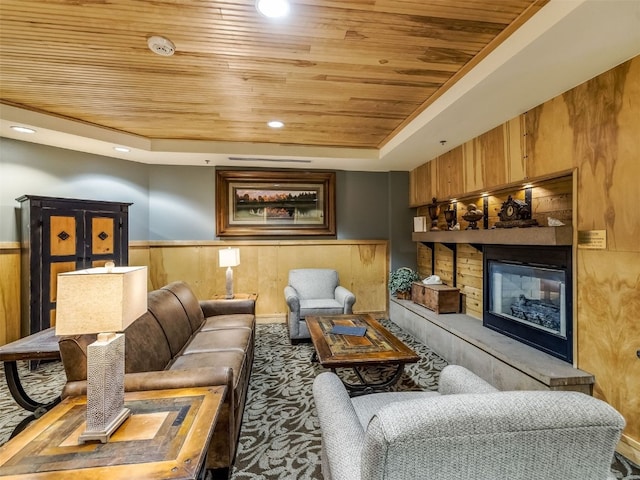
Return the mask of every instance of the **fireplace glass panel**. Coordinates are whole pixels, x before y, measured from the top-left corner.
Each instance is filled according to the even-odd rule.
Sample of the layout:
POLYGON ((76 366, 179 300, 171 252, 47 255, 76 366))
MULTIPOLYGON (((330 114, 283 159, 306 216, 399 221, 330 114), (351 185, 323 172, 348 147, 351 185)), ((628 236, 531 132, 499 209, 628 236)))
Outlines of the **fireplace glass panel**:
POLYGON ((489 276, 491 284, 491 295, 489 299, 489 311, 494 314, 562 338, 567 338, 566 297, 566 276, 565 271, 524 265, 513 264, 496 261, 489 261, 489 276))

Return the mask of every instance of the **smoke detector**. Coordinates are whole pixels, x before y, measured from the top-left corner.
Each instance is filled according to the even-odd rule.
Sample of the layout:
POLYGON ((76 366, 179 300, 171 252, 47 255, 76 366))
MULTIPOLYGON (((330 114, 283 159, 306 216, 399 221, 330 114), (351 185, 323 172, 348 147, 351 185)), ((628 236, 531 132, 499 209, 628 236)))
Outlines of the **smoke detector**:
POLYGON ((164 56, 170 56, 174 54, 175 50, 175 45, 169 39, 159 36, 150 36, 147 41, 149 49, 153 52, 159 55, 164 56))

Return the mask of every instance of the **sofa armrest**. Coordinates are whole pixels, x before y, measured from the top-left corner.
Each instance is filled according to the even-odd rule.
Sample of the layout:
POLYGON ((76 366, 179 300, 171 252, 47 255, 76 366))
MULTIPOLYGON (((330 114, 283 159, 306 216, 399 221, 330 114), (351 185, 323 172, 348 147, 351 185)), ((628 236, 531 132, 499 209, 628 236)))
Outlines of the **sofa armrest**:
POLYGON ((352 308, 355 303, 356 299, 355 295, 351 291, 346 288, 342 286, 337 286, 334 293, 336 301, 337 301, 343 305, 344 312, 342 313, 349 314, 352 312, 352 308))
MULTIPOLYGON (((175 370, 142 372, 125 374, 125 392, 130 392, 208 386, 215 386, 222 385, 227 386, 227 396, 233 396, 232 370, 230 367, 204 367, 187 370, 175 370)), ((87 390, 87 381, 74 381, 66 383, 60 396, 64 398, 71 396, 85 395, 87 390)), ((232 401, 233 397, 228 399, 232 401)))
POLYGON ((255 300, 251 299, 228 299, 223 300, 204 300, 198 301, 205 317, 206 318, 218 315, 243 314, 250 314, 255 315, 255 300))
POLYGON ((324 472, 325 478, 344 479, 360 479, 361 451, 365 432, 359 420, 347 391, 338 376, 331 372, 324 372, 317 376, 313 384, 313 394, 321 430, 324 468, 328 468, 329 472, 324 472))
POLYGON ((286 302, 291 312, 300 312, 300 301, 298 293, 294 287, 288 285, 284 289, 284 294, 286 302))
POLYGON ((491 393, 499 391, 480 377, 463 367, 458 365, 448 365, 441 371, 438 388, 438 392, 443 395, 471 393, 491 393))

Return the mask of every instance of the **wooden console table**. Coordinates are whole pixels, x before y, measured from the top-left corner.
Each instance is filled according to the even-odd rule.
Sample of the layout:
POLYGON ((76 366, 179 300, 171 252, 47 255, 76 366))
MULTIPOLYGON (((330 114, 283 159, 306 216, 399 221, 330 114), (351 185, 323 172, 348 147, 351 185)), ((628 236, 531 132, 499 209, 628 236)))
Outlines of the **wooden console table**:
POLYGON ((61 401, 59 396, 47 403, 41 403, 32 399, 25 391, 20 380, 17 363, 18 361, 49 360, 61 360, 58 342, 58 338, 55 334, 55 328, 52 327, 20 339, 0 347, 0 359, 4 364, 5 377, 9 391, 17 403, 23 408, 35 413, 22 421, 15 429, 12 436, 22 430, 24 426, 34 419, 39 417, 61 401))
POLYGON ((85 427, 86 409, 86 397, 82 396, 67 398, 0 448, 0 477, 30 480, 57 478, 81 480, 94 479, 127 480, 145 478, 195 480, 203 477, 206 454, 226 391, 225 386, 216 386, 126 393, 125 403, 132 413, 106 444, 96 443, 78 444, 78 437, 85 427))

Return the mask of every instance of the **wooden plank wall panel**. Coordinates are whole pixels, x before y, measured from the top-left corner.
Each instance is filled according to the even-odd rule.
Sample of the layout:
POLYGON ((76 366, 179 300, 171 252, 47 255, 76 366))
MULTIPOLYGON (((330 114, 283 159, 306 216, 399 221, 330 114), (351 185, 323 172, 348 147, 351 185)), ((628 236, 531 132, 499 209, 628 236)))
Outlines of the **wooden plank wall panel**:
POLYGON ((483 313, 483 257, 482 252, 467 244, 458 244, 457 251, 457 285, 463 297, 462 308, 462 312, 481 320, 483 313))
POLYGON ((16 246, 4 246, 0 245, 0 274, 0 319, 0 346, 20 338, 20 314, 21 310, 20 303, 20 249, 16 246))
POLYGON ((561 97, 557 97, 525 113, 524 118, 526 133, 526 150, 527 154, 526 171, 526 178, 542 177, 559 171, 570 170, 573 166, 573 132, 569 120, 567 107, 561 97))
MULTIPOLYGON (((238 242, 214 242, 210 244, 151 244, 148 250, 150 282, 150 288, 157 288, 176 280, 185 280, 200 298, 208 298, 225 292, 225 268, 218 267, 218 251, 229 246, 240 248, 240 265, 234 268, 234 291, 240 293, 258 293, 256 312, 258 316, 284 318, 287 309, 283 294, 288 277, 288 270, 295 268, 334 268, 338 270, 341 284, 351 289, 357 297, 354 312, 387 312, 388 245, 386 241, 306 242, 238 242)), ((144 255, 137 249, 136 260, 144 262, 144 255)))
POLYGON ((520 115, 504 124, 505 132, 505 149, 508 166, 508 182, 510 183, 527 178, 526 159, 527 159, 526 148, 526 133, 525 129, 524 116, 520 115))
POLYGON ((410 196, 409 203, 411 207, 415 207, 429 203, 431 203, 433 197, 436 190, 434 185, 435 179, 435 162, 432 161, 422 165, 410 172, 410 196))
POLYGON ((388 243, 383 243, 351 245, 351 279, 349 284, 357 299, 353 311, 388 311, 388 294, 389 256, 388 243))
POLYGON ((577 249, 577 295, 576 305, 577 327, 577 362, 579 367, 594 374, 596 379, 594 395, 607 401, 625 416, 627 423, 621 444, 625 454, 640 463, 640 381, 640 360, 635 356, 640 344, 640 265, 640 210, 634 207, 637 200, 637 180, 640 175, 640 145, 638 138, 640 111, 640 56, 583 84, 535 109, 535 116, 527 116, 528 129, 535 125, 531 138, 535 140, 530 151, 536 174, 569 167, 577 168, 577 210, 574 214, 577 230, 607 230, 607 248, 603 250, 577 249))
POLYGON ((436 185, 437 189, 433 195, 439 200, 449 199, 461 194, 464 190, 463 169, 463 148, 460 146, 440 156, 436 160, 436 166, 435 170, 436 178, 436 185))
POLYGON ((442 282, 448 285, 453 285, 454 281, 454 272, 453 268, 454 252, 441 244, 435 244, 435 275, 440 276, 442 282))
POLYGON ((480 188, 486 189, 509 183, 508 160, 505 146, 506 142, 505 125, 501 125, 480 136, 473 142, 477 145, 475 152, 482 167, 483 174, 482 177, 483 181, 480 188))
POLYGON ((497 127, 474 139, 463 144, 464 186, 464 192, 469 192, 486 190, 512 183, 525 178, 525 156, 524 129, 521 115, 497 127))
POLYGON ((432 275, 432 252, 430 248, 425 245, 421 243, 417 243, 417 266, 419 275, 423 278, 432 275))
POLYGON ((566 225, 573 225, 573 181, 571 176, 557 179, 547 182, 540 186, 532 188, 532 218, 536 219, 540 225, 547 226, 549 217, 560 220, 566 225))
MULTIPOLYGON (((218 267, 218 251, 229 246, 240 248, 241 264, 234 268, 234 291, 240 293, 258 293, 256 312, 259 317, 284 320, 287 310, 283 292, 290 268, 337 268, 341 283, 351 289, 357 297, 354 312, 387 312, 388 292, 387 286, 389 262, 388 242, 383 240, 361 241, 277 242, 132 242, 129 251, 129 265, 147 266, 149 271, 148 289, 157 289, 173 281, 184 280, 190 285, 199 298, 210 298, 214 295, 224 293, 226 269, 218 267)), ((4 321, 0 323, 0 345, 20 338, 20 252, 18 247, 4 248, 0 247, 0 270, 4 273, 0 278, 0 312, 4 321)))
MULTIPOLYGON (((499 188, 523 180, 527 177, 526 169, 525 116, 519 116, 507 122, 418 167, 410 173, 410 206, 415 207, 431 203, 433 195, 440 201, 462 196, 467 192, 478 192, 499 188)), ((464 203, 470 203, 468 198, 464 203)))

